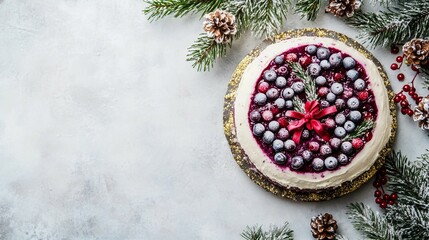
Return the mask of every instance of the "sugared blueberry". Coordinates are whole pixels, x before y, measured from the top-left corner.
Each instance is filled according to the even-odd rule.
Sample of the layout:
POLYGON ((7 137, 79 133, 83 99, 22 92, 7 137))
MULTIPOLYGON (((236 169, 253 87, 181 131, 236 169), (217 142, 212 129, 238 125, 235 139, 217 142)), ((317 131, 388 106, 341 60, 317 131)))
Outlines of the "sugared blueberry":
POLYGON ((308 54, 312 55, 316 54, 317 48, 316 46, 312 45, 308 45, 305 49, 305 50, 308 54))
POLYGON ((263 135, 263 138, 262 139, 265 144, 270 144, 274 141, 275 137, 274 133, 270 131, 265 131, 263 135))
POLYGON ((282 128, 278 131, 277 136, 278 138, 282 140, 287 140, 285 139, 289 138, 289 132, 286 128, 282 128))
POLYGON ((319 76, 321 71, 321 66, 317 63, 311 63, 308 67, 308 71, 311 76, 319 76))
POLYGON ((348 159, 347 155, 346 155, 342 153, 338 155, 338 160, 341 165, 346 165, 348 163, 348 159))
POLYGON ((254 97, 254 103, 257 105, 261 106, 265 104, 267 100, 267 96, 263 93, 257 93, 254 97))
POLYGON ((266 92, 266 96, 270 99, 274 99, 278 97, 279 95, 279 91, 275 88, 271 88, 266 92))
POLYGON ((366 85, 365 81, 361 79, 357 79, 354 83, 354 88, 359 91, 360 91, 365 89, 366 85))
POLYGON ((276 163, 277 164, 282 165, 286 164, 288 159, 287 160, 287 156, 283 153, 277 153, 274 155, 274 159, 276 163))
POLYGON ((300 156, 294 156, 291 160, 291 167, 296 170, 297 170, 303 167, 304 165, 304 159, 300 156))
POLYGON ((345 101, 342 99, 336 99, 335 104, 335 105, 338 111, 339 110, 340 110, 344 108, 345 106, 345 101))
POLYGON ((349 69, 353 68, 354 66, 355 68, 356 62, 353 58, 349 57, 347 57, 343 59, 343 64, 344 68, 349 69))
POLYGON ((332 54, 329 58, 329 62, 332 67, 337 67, 341 64, 342 58, 340 54, 338 53, 334 53, 336 54, 332 54))
POLYGON ((276 72, 277 72, 278 76, 279 75, 285 76, 288 72, 288 70, 286 66, 282 66, 278 68, 276 72))
POLYGON ((328 60, 322 60, 320 63, 321 68, 325 70, 330 69, 331 65, 328 60))
POLYGON ((324 168, 324 161, 320 158, 314 158, 312 164, 313 169, 316 171, 322 171, 324 168))
POLYGON ((332 149, 331 148, 328 144, 325 144, 320 147, 320 151, 321 155, 326 156, 331 154, 332 153, 332 149))
POLYGON ((327 128, 329 129, 333 129, 336 125, 335 120, 331 118, 327 118, 324 123, 327 128))
POLYGON ((348 116, 351 121, 356 122, 360 121, 362 117, 362 113, 356 110, 352 111, 351 111, 348 116))
POLYGON ((261 119, 261 115, 258 111, 254 110, 249 114, 250 116, 250 120, 253 122, 259 122, 261 119))
POLYGON ((348 142, 350 141, 346 141, 342 143, 341 146, 341 152, 343 152, 345 154, 350 154, 353 150, 352 143, 348 142))
POLYGON ((274 121, 269 122, 268 127, 268 129, 274 132, 277 132, 279 130, 280 126, 279 122, 278 122, 274 120, 274 121))
POLYGON ((284 62, 284 56, 282 55, 278 55, 280 56, 276 56, 274 60, 277 65, 282 65, 284 62))
POLYGON ((330 103, 334 103, 336 99, 336 95, 331 92, 326 95, 326 100, 330 103))
POLYGON ((355 69, 350 69, 352 70, 348 70, 346 74, 349 80, 350 79, 351 81, 355 81, 357 78, 358 80, 359 74, 355 69))
POLYGON ((263 75, 263 77, 266 81, 271 82, 276 80, 277 76, 276 72, 273 70, 266 70, 263 75))
POLYGON ((320 146, 318 142, 314 141, 310 142, 309 141, 308 148, 309 150, 313 152, 317 152, 318 151, 320 146))
POLYGON ((287 100, 286 103, 285 107, 287 108, 285 109, 291 109, 295 106, 293 106, 293 101, 291 100, 287 100))
POLYGON ((324 162, 325 166, 328 170, 332 170, 334 169, 338 166, 338 162, 337 158, 330 156, 331 157, 327 157, 324 162))
POLYGON ((337 82, 336 82, 332 84, 331 87, 331 92, 335 94, 336 95, 340 95, 343 91, 344 89, 342 84, 337 82))
POLYGON ((344 128, 342 127, 339 127, 335 128, 334 132, 335 136, 339 138, 343 138, 346 134, 346 132, 344 128))
POLYGON ((285 88, 283 91, 283 97, 286 99, 292 99, 295 93, 294 92, 292 88, 285 88))
POLYGON ((315 81, 318 86, 322 86, 326 84, 327 81, 325 77, 323 76, 318 76, 315 80, 315 81))
POLYGON ((275 82, 275 85, 280 88, 282 88, 286 87, 287 83, 287 81, 285 77, 280 76, 279 78, 278 76, 275 82))
POLYGON ((259 123, 258 123, 254 125, 253 128, 253 134, 256 136, 262 136, 265 131, 265 128, 263 124, 259 123))
POLYGON ((320 97, 324 97, 329 93, 329 89, 326 87, 320 87, 318 90, 318 94, 320 97))
POLYGON ((335 122, 339 125, 343 125, 346 121, 346 116, 342 113, 340 113, 336 115, 335 118, 335 122))
POLYGON ((301 138, 304 140, 309 139, 311 135, 310 136, 310 131, 306 129, 304 129, 301 134, 301 138))
POLYGON ((286 150, 288 151, 292 151, 296 149, 296 145, 294 141, 289 139, 290 140, 286 140, 284 144, 286 150))
POLYGON ((360 101, 355 97, 353 97, 347 100, 347 105, 350 109, 354 110, 359 108, 360 104, 360 101))
POLYGON ((278 152, 284 150, 284 145, 283 141, 279 140, 280 139, 275 139, 273 142, 272 146, 274 151, 278 152))
POLYGON ((331 148, 332 148, 336 150, 340 148, 341 144, 341 140, 338 138, 333 138, 329 141, 331 148))
POLYGON ((321 100, 320 103, 320 104, 322 108, 326 108, 330 106, 329 102, 325 100, 321 100))
POLYGON ((262 117, 264 121, 268 121, 267 122, 272 120, 273 119, 273 115, 272 111, 268 110, 266 110, 262 112, 262 117))
POLYGON ((349 133, 354 131, 356 127, 355 123, 351 121, 346 121, 344 124, 344 129, 349 133))
POLYGON ((311 161, 313 158, 313 154, 312 152, 308 150, 304 150, 302 153, 302 155, 303 159, 307 162, 311 161))
POLYGON ((329 49, 324 47, 321 47, 317 49, 317 53, 316 54, 318 59, 322 60, 327 59, 330 57, 330 51, 329 49))
POLYGON ((275 100, 274 104, 280 109, 281 109, 285 108, 286 104, 286 102, 283 98, 279 98, 275 100))
POLYGON ((304 91, 304 83, 302 82, 297 82, 293 83, 291 87, 294 91, 294 92, 299 93, 305 92, 304 91))

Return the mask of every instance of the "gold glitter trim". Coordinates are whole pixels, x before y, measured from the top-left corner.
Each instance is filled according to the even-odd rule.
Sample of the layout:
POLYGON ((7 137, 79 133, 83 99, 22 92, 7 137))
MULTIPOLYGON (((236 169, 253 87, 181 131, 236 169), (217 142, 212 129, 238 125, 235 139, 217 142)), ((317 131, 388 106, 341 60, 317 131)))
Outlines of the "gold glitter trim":
POLYGON ((324 201, 340 197, 357 189, 366 182, 383 166, 386 157, 391 151, 392 144, 395 138, 397 126, 396 109, 393 99, 395 95, 391 87, 388 77, 381 64, 368 50, 356 41, 343 34, 334 31, 318 28, 293 29, 279 34, 274 37, 274 42, 285 40, 291 38, 306 36, 328 37, 342 42, 351 47, 356 49, 367 58, 375 63, 387 89, 390 106, 390 112, 392 119, 391 135, 387 144, 380 152, 380 156, 371 168, 353 180, 342 184, 337 188, 315 192, 307 192, 291 189, 272 182, 255 168, 236 139, 236 132, 234 122, 234 103, 238 87, 243 74, 247 66, 260 54, 262 45, 251 52, 241 61, 233 74, 229 83, 227 92, 225 96, 224 111, 224 131, 233 155, 236 162, 249 177, 254 182, 266 190, 278 196, 291 199, 297 201, 324 201))

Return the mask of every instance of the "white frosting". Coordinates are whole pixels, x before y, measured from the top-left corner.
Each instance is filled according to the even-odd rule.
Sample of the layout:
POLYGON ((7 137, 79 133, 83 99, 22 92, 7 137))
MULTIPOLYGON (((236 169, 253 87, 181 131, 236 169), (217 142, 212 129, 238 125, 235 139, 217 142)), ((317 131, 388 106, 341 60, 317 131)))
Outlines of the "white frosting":
POLYGON ((369 169, 374 163, 378 157, 381 150, 386 144, 390 137, 392 118, 390 114, 387 92, 382 79, 375 64, 353 48, 346 45, 342 42, 330 38, 314 37, 300 37, 290 39, 273 44, 269 46, 256 58, 250 63, 244 72, 237 93, 234 107, 235 111, 234 119, 236 127, 238 141, 245 152, 258 170, 263 174, 272 180, 286 187, 315 190, 336 187, 347 181, 351 181, 369 169), (340 50, 348 54, 360 63, 365 69, 370 81, 370 86, 374 93, 378 112, 372 139, 364 147, 352 160, 349 164, 333 171, 325 171, 321 173, 297 173, 287 168, 282 169, 275 164, 262 150, 256 141, 252 133, 248 118, 248 113, 251 102, 251 97, 255 89, 255 85, 262 72, 268 65, 273 58, 289 49, 308 44, 321 44, 326 47, 332 47, 340 50))

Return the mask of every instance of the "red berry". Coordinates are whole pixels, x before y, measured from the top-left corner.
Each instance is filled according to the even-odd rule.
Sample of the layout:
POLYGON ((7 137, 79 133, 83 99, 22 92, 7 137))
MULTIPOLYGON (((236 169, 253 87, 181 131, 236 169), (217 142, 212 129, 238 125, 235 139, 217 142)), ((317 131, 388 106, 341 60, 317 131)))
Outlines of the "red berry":
POLYGON ((315 152, 317 152, 318 151, 320 146, 318 142, 313 142, 315 141, 311 142, 310 142, 308 146, 309 150, 315 152))
POLYGON ((419 98, 418 94, 414 93, 412 96, 413 99, 415 100, 419 98))
POLYGON ((398 64, 394 63, 392 64, 391 64, 390 68, 393 70, 397 70, 398 68, 398 64))
POLYGON ((390 197, 391 200, 397 200, 398 199, 398 195, 396 193, 392 193, 390 197))
POLYGON ((414 93, 415 95, 415 91, 412 89, 411 88, 409 92, 408 92, 411 97, 414 93))
POLYGON ((371 140, 373 136, 372 132, 368 132, 365 136, 365 141, 367 142, 371 140))
POLYGON ((288 125, 288 121, 285 119, 287 118, 281 117, 277 119, 278 122, 281 127, 286 127, 288 125))
POLYGON ((356 138, 352 140, 352 146, 354 149, 358 149, 362 148, 364 144, 362 139, 360 138, 356 138))
POLYGON ((399 101, 400 103, 401 99, 398 95, 396 95, 393 100, 394 100, 394 102, 398 103, 399 101))
POLYGON ((383 209, 387 208, 387 203, 383 201, 383 202, 380 203, 380 207, 383 209))
POLYGON ((399 49, 396 45, 392 45, 391 48, 391 53, 394 54, 398 54, 399 53, 399 49))
POLYGON ((369 94, 367 91, 361 91, 363 92, 359 92, 358 95, 358 99, 362 101, 366 100, 368 98, 369 94))
POLYGON ((415 65, 411 65, 411 69, 414 71, 418 71, 418 69, 415 65))
POLYGON ((407 100, 404 100, 400 102, 401 107, 405 108, 409 106, 409 104, 407 100))
POLYGON ((335 128, 336 124, 334 119, 331 118, 327 118, 329 119, 326 119, 324 123, 325 125, 328 129, 332 129, 335 128))
POLYGON ((273 105, 270 107, 270 109, 274 115, 278 113, 279 113, 279 108, 273 105))
POLYGON ((403 90, 406 92, 409 92, 411 89, 410 85, 407 84, 403 86, 403 90))
POLYGON ((385 194, 383 197, 384 200, 386 201, 390 200, 390 198, 389 194, 385 194))
POLYGON ((329 89, 326 87, 321 87, 318 91, 318 95, 321 97, 325 97, 329 92, 329 89))
POLYGON ((379 190, 376 190, 374 193, 374 197, 375 197, 379 198, 382 194, 383 193, 379 190))
POLYGON ((375 199, 375 201, 378 205, 379 204, 383 202, 382 198, 378 197, 375 199))
POLYGON ((290 53, 286 55, 286 61, 292 62, 296 62, 298 59, 297 55, 294 53, 290 53))
POLYGON ((412 109, 408 108, 407 111, 407 115, 409 116, 413 116, 413 114, 414 114, 412 109))
POLYGON ((404 116, 405 115, 407 114, 407 109, 409 108, 401 108, 401 112, 404 116))
POLYGON ((400 73, 397 75, 397 79, 400 81, 404 81, 405 77, 406 76, 402 73, 400 73))
POLYGON ((364 112, 364 118, 365 120, 369 120, 373 118, 373 115, 369 112, 364 112))
POLYGON ((342 81, 344 77, 343 74, 339 73, 335 73, 334 76, 334 80, 338 82, 342 81))
POLYGON ((418 99, 418 103, 420 103, 422 101, 423 97, 419 97, 418 99))
POLYGON ((384 167, 379 170, 379 174, 383 176, 386 175, 387 172, 385 168, 384 167))
POLYGON ((395 203, 395 201, 391 200, 389 200, 388 203, 390 205, 394 205, 395 203))
POLYGON ((267 91, 269 88, 269 84, 266 82, 261 82, 258 87, 259 92, 263 93, 267 92, 267 91))
POLYGON ((380 182, 376 181, 374 181, 373 184, 373 186, 377 188, 381 186, 380 182))
POLYGON ((403 62, 403 57, 401 56, 397 56, 396 59, 397 62, 399 63, 403 62))
POLYGON ((353 91, 351 90, 344 90, 343 94, 344 98, 348 98, 347 99, 353 96, 353 91))
POLYGON ((383 177, 380 179, 380 183, 383 185, 385 185, 387 182, 387 177, 383 177))
POLYGON ((262 112, 262 118, 266 121, 271 121, 273 118, 273 113, 271 111, 267 110, 266 110, 262 112))
POLYGON ((311 62, 311 57, 309 56, 305 56, 307 55, 300 57, 299 62, 302 67, 307 67, 311 62))

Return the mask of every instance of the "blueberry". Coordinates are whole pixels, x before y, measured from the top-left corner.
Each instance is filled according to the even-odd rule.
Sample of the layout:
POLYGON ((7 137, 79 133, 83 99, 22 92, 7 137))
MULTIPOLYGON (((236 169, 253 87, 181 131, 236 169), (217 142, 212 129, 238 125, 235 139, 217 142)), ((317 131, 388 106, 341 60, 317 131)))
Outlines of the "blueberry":
POLYGON ((340 148, 341 144, 341 140, 338 138, 333 138, 328 142, 330 142, 330 146, 334 149, 336 150, 340 148))
POLYGON ((331 148, 328 144, 325 144, 320 147, 320 151, 321 155, 326 156, 331 154, 332 153, 332 149, 331 148))
POLYGON ((342 99, 336 99, 335 101, 335 105, 338 111, 339 110, 340 110, 344 108, 345 106, 345 101, 342 99))
POLYGON ((294 92, 292 88, 285 88, 283 91, 283 95, 284 99, 292 99, 294 95, 294 92))
POLYGON ((317 63, 311 63, 308 67, 307 69, 308 73, 312 76, 316 76, 320 75, 321 69, 320 65, 317 63))
POLYGON ((338 53, 334 53, 336 54, 332 54, 329 58, 329 61, 330 65, 334 67, 338 67, 341 63, 342 62, 342 58, 340 54, 338 53))
POLYGON ((286 102, 283 98, 279 98, 277 99, 276 99, 274 103, 279 109, 283 109, 285 107, 286 103, 286 102))
POLYGON ((324 163, 326 168, 329 170, 333 170, 334 169, 338 166, 338 162, 337 158, 331 156, 326 158, 324 163))
POLYGON ((361 112, 360 112, 356 110, 352 111, 351 111, 348 116, 351 121, 356 122, 360 121, 362 117, 362 116, 361 112))
POLYGON ((279 78, 278 76, 275 82, 275 85, 280 88, 282 88, 286 87, 287 83, 286 77, 285 79, 284 77, 280 76, 279 78))
POLYGON ((302 82, 297 82, 293 83, 291 87, 294 91, 294 92, 299 93, 305 92, 304 91, 304 83, 302 82))
POLYGON ((274 132, 277 132, 279 130, 280 126, 279 122, 275 121, 271 121, 270 123, 269 121, 268 128, 268 129, 274 132))
POLYGON ((322 171, 324 168, 324 162, 323 160, 319 158, 315 158, 314 160, 313 158, 312 166, 315 171, 322 171))
POLYGON ((321 60, 328 59, 330 56, 330 51, 329 49, 324 47, 321 47, 317 49, 317 58, 321 60))
POLYGON ((313 55, 316 53, 317 49, 317 47, 313 45, 308 45, 305 49, 305 50, 308 54, 313 55))
POLYGON ((310 136, 310 131, 306 129, 304 130, 303 130, 301 134, 301 138, 304 140, 309 139, 311 135, 310 136))
POLYGON ((291 167, 296 170, 297 170, 303 167, 304 165, 304 159, 300 156, 296 156, 291 159, 291 167))
POLYGON ((266 81, 271 82, 276 80, 277 76, 276 72, 273 70, 268 70, 264 72, 263 77, 266 81))
POLYGON ((284 144, 285 145, 285 149, 288 151, 292 151, 296 149, 296 145, 294 141, 289 139, 290 140, 286 140, 284 144))
POLYGON ((350 121, 346 121, 344 125, 344 129, 349 133, 354 131, 356 127, 354 122, 350 121))
POLYGON ((336 95, 331 92, 329 92, 326 96, 326 100, 330 103, 334 103, 336 99, 336 95))
POLYGON ((289 131, 285 128, 281 128, 278 132, 277 134, 278 138, 282 140, 287 140, 285 139, 289 138, 289 131))
POLYGON ((260 105, 261 106, 265 104, 267 100, 267 96, 263 93, 257 93, 254 97, 254 102, 256 105, 260 105))
POLYGON ((287 160, 287 156, 283 153, 276 153, 274 156, 274 160, 276 163, 277 164, 282 165, 286 164, 288 159, 287 160))
POLYGON ((274 151, 278 152, 284 150, 284 145, 283 141, 282 141, 278 139, 276 139, 275 141, 274 139, 272 146, 274 150, 274 151))
POLYGON ((346 74, 348 78, 352 81, 355 81, 357 78, 358 80, 359 74, 356 70, 352 69, 350 70, 348 70, 346 74))
POLYGON ((279 92, 278 90, 274 88, 270 88, 266 93, 266 96, 270 99, 274 99, 278 97, 279 96, 279 92))
POLYGON ((261 115, 258 111, 254 110, 249 114, 250 116, 250 120, 253 122, 259 122, 261 119, 261 115))
POLYGON ((360 101, 355 97, 351 97, 353 98, 348 99, 347 104, 348 107, 353 110, 358 109, 360 105, 360 101))
POLYGON ((339 127, 335 128, 334 132, 335 136, 339 138, 343 138, 346 134, 346 132, 344 128, 342 127, 339 127))
POLYGON ((318 86, 322 86, 326 84, 327 81, 325 77, 323 76, 318 76, 315 80, 315 81, 318 86))
POLYGON ((343 152, 345 154, 350 154, 353 150, 352 143, 348 142, 350 141, 346 141, 342 143, 341 146, 341 152, 343 152))
POLYGON ((348 163, 348 159, 347 155, 346 155, 342 153, 338 155, 338 160, 341 165, 346 165, 348 163))
POLYGON ((345 57, 347 58, 344 58, 343 63, 344 68, 349 69, 353 68, 354 66, 355 68, 356 62, 353 58, 349 57, 345 57))
POLYGON ((274 140, 275 136, 273 132, 269 131, 265 131, 263 135, 263 138, 262 139, 265 144, 271 144, 274 140))
POLYGON ((344 89, 342 84, 340 83, 335 82, 335 84, 334 82, 331 86, 331 92, 335 94, 336 95, 341 95, 339 94, 343 93, 344 89))
POLYGON ((357 79, 354 83, 354 88, 359 91, 360 91, 365 89, 366 85, 365 81, 361 79, 357 79))
POLYGON ((313 154, 312 152, 308 150, 304 150, 302 153, 302 156, 304 160, 308 162, 312 160, 313 158, 313 154))
POLYGON ((286 109, 291 109, 295 106, 293 106, 293 101, 291 100, 287 100, 286 103, 286 109))
POLYGON ((322 60, 320 63, 321 68, 325 70, 330 69, 331 65, 329 61, 327 60, 322 60))
POLYGON ((321 100, 320 103, 321 107, 326 108, 330 106, 329 102, 325 100, 321 100))
POLYGON ((262 136, 265 131, 265 129, 264 125, 260 124, 262 123, 258 123, 254 125, 253 128, 253 134, 256 136, 262 136))
POLYGON ((335 118, 335 122, 339 125, 343 125, 346 121, 346 116, 344 114, 340 113, 336 115, 335 118))
POLYGON ((282 55, 278 55, 280 56, 276 56, 274 60, 277 65, 282 65, 284 62, 284 56, 282 55))

